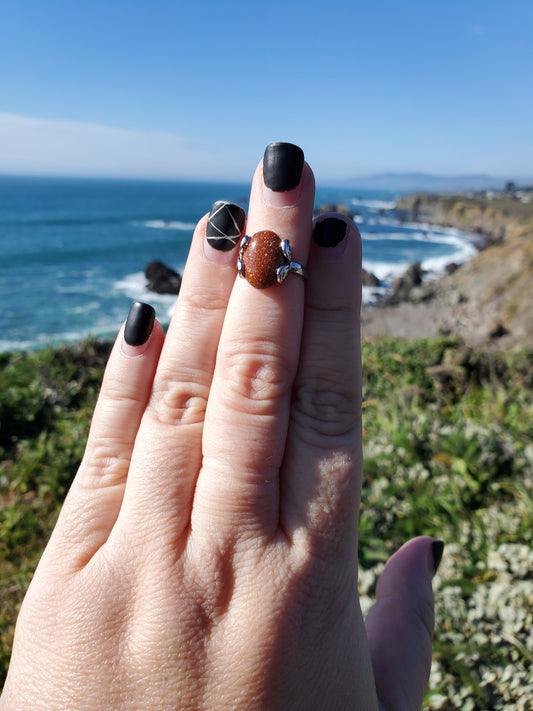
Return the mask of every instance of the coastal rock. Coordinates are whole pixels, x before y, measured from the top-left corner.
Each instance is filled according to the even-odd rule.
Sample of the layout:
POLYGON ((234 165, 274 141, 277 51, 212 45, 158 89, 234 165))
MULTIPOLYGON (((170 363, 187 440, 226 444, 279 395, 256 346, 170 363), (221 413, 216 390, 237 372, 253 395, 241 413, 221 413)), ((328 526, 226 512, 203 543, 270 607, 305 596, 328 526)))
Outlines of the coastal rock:
POLYGON ((489 328, 488 335, 490 339, 497 339, 501 338, 509 333, 509 330, 500 322, 494 322, 489 328))
POLYGON ((315 215, 319 215, 332 212, 335 212, 350 218, 352 219, 360 214, 357 211, 349 208, 346 204, 340 203, 329 203, 319 206, 315 211, 315 215))
POLYGON ((533 210, 533 202, 527 204, 498 197, 494 200, 478 197, 444 196, 421 196, 417 205, 417 195, 399 200, 400 208, 419 210, 419 220, 451 225, 485 237, 485 248, 457 269, 450 268, 438 281, 431 281, 410 287, 399 280, 400 293, 407 295, 407 301, 402 301, 397 294, 379 304, 380 308, 368 309, 363 312, 363 336, 368 337, 387 335, 407 337, 427 337, 453 334, 469 344, 482 344, 492 350, 517 347, 533 348, 533 210), (427 288, 434 293, 432 298, 424 301, 419 300, 427 288))
POLYGON ((515 231, 528 207, 508 200, 503 207, 501 202, 487 200, 479 196, 420 194, 415 194, 403 197, 397 202, 396 209, 407 215, 411 220, 455 228, 479 235, 477 247, 482 250, 490 246, 504 243, 515 231))
POLYGON ((147 288, 156 293, 169 294, 178 294, 180 289, 182 278, 180 274, 165 264, 159 261, 152 261, 147 266, 145 270, 145 276, 148 281, 147 288))
POLYGON ((393 290, 392 297, 391 297, 393 301, 402 301, 409 300, 415 287, 418 287, 422 284, 424 272, 419 261, 410 265, 402 276, 398 278, 394 281, 392 286, 393 290))
POLYGON ((448 263, 445 267, 445 270, 446 274, 453 274, 458 269, 460 265, 455 262, 450 262, 452 263, 448 263))
POLYGON ((362 268, 362 282, 363 286, 372 287, 379 287, 381 284, 380 280, 372 273, 362 268))

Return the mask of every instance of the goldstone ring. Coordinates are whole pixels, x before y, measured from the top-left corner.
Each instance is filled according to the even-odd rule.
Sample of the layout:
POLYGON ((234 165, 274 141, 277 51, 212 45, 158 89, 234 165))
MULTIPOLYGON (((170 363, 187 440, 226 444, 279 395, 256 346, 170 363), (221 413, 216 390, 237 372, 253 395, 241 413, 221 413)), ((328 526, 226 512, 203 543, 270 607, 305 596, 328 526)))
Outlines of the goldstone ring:
POLYGON ((244 278, 255 288, 262 289, 272 286, 277 283, 283 283, 290 272, 294 273, 304 278, 307 276, 305 268, 299 263, 292 261, 289 240, 283 240, 274 232, 266 230, 255 233, 252 237, 245 235, 241 241, 237 266, 239 275, 244 278))

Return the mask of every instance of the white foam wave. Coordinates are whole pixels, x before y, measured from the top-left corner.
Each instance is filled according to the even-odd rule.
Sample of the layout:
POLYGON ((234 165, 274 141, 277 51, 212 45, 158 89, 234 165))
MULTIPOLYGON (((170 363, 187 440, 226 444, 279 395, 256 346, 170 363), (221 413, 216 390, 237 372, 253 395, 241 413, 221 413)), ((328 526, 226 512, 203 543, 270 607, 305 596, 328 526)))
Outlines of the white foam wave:
POLYGON ((387 283, 402 275, 409 264, 409 262, 401 262, 395 263, 373 260, 363 260, 363 268, 367 271, 373 274, 382 282, 387 283))
POLYGON ((387 225, 398 226, 403 223, 400 223, 396 218, 388 217, 377 216, 375 217, 370 217, 362 218, 362 221, 369 225, 387 225))
POLYGON ((362 239, 370 241, 410 241, 412 237, 410 234, 402 233, 392 233, 377 232, 367 233, 362 229, 362 239))
POLYGON ((83 305, 71 308, 67 308, 65 312, 72 314, 82 314, 99 309, 101 304, 97 301, 93 301, 83 305))
POLYGON ((385 210, 389 210, 394 209, 396 204, 395 201, 379 200, 367 200, 358 198, 354 198, 350 201, 355 205, 358 205, 378 210, 382 209, 385 210))
POLYGON ((434 235, 436 240, 443 237, 449 238, 454 237, 462 242, 467 242, 479 248, 483 243, 483 237, 478 234, 462 231, 456 228, 440 226, 428 223, 416 222, 404 222, 401 223, 403 227, 414 230, 416 232, 420 232, 420 231, 434 235))
POLYGON ((0 352, 15 350, 26 350, 36 346, 37 345, 34 341, 26 340, 4 340, 0 339, 0 352))
POLYGON ((451 263, 463 264, 475 255, 477 251, 472 245, 464 244, 459 247, 456 251, 448 255, 436 257, 432 257, 422 261, 421 265, 424 270, 428 272, 435 272, 437 275, 442 273, 447 265, 451 263))
POLYGON ((170 221, 159 219, 152 220, 149 220, 132 223, 137 226, 147 227, 155 229, 166 229, 188 231, 192 230, 196 227, 195 223, 179 221, 170 221))
POLYGON ((0 352, 16 350, 31 350, 48 346, 55 346, 62 343, 75 342, 82 340, 95 331, 82 330, 84 331, 68 331, 63 333, 47 334, 39 334, 35 339, 19 340, 4 340, 0 339, 0 352))
POLYGON ((127 275, 112 285, 115 289, 125 294, 133 300, 139 300, 152 304, 158 312, 158 318, 163 321, 169 320, 173 313, 176 301, 176 296, 171 294, 158 294, 148 289, 146 285, 146 278, 143 272, 138 272, 127 275))
POLYGON ((377 303, 388 291, 386 287, 378 287, 362 286, 362 305, 369 305, 377 303))
MULTIPOLYGON (((433 276, 435 278, 443 274, 447 265, 451 263, 463 264, 475 255, 477 251, 473 245, 458 241, 456 250, 448 254, 431 257, 421 261, 421 267, 427 273, 426 278, 433 276)), ((368 271, 372 273, 382 282, 389 285, 393 280, 403 275, 405 271, 410 264, 410 260, 404 260, 393 263, 384 261, 372 260, 363 260, 363 267, 368 271)))

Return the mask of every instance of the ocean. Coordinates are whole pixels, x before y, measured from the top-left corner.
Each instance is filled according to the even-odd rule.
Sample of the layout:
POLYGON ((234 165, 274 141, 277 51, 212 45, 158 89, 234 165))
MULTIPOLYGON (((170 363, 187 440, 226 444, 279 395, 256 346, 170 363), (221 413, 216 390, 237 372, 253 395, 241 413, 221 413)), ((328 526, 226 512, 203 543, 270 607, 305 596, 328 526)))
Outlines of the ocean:
MULTIPOLYGON (((78 340, 89 335, 113 337, 127 314, 132 300, 141 299, 153 304, 161 321, 168 322, 175 302, 175 296, 154 294, 145 288, 144 269, 150 261, 159 260, 182 272, 195 224, 217 199, 231 200, 247 208, 248 185, 187 182, 5 177, 0 177, 0 351, 22 349, 78 340)), ((357 212, 355 219, 362 234, 364 267, 384 281, 383 289, 411 263, 418 261, 436 277, 449 262, 464 262, 476 253, 473 237, 456 231, 401 221, 393 208, 398 195, 394 192, 322 187, 317 189, 316 204, 344 203, 357 212)), ((364 288, 364 301, 369 304, 379 295, 380 289, 364 288)))

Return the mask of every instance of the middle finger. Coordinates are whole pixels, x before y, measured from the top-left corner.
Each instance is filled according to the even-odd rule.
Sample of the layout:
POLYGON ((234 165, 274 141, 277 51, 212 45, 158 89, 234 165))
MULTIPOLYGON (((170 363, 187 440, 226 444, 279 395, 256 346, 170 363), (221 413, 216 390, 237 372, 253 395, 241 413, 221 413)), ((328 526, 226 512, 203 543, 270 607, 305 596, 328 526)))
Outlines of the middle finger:
MULTIPOLYGON (((285 282, 260 289, 250 285, 257 268, 245 261, 246 279, 237 279, 229 302, 221 335, 203 434, 203 461, 196 487, 191 517, 192 531, 211 532, 218 538, 232 538, 235 532, 261 532, 268 536, 277 529, 279 518, 279 472, 283 458, 290 410, 291 391, 298 364, 304 304, 304 283, 300 276, 289 273, 285 282)), ((292 260, 305 265, 310 244, 314 189, 314 180, 311 170, 304 162, 303 151, 293 144, 271 144, 265 152, 265 159, 256 172, 252 187, 248 220, 247 235, 251 236, 260 231, 271 231, 290 242, 292 260)), ((264 263, 256 266, 263 276, 264 263)))

